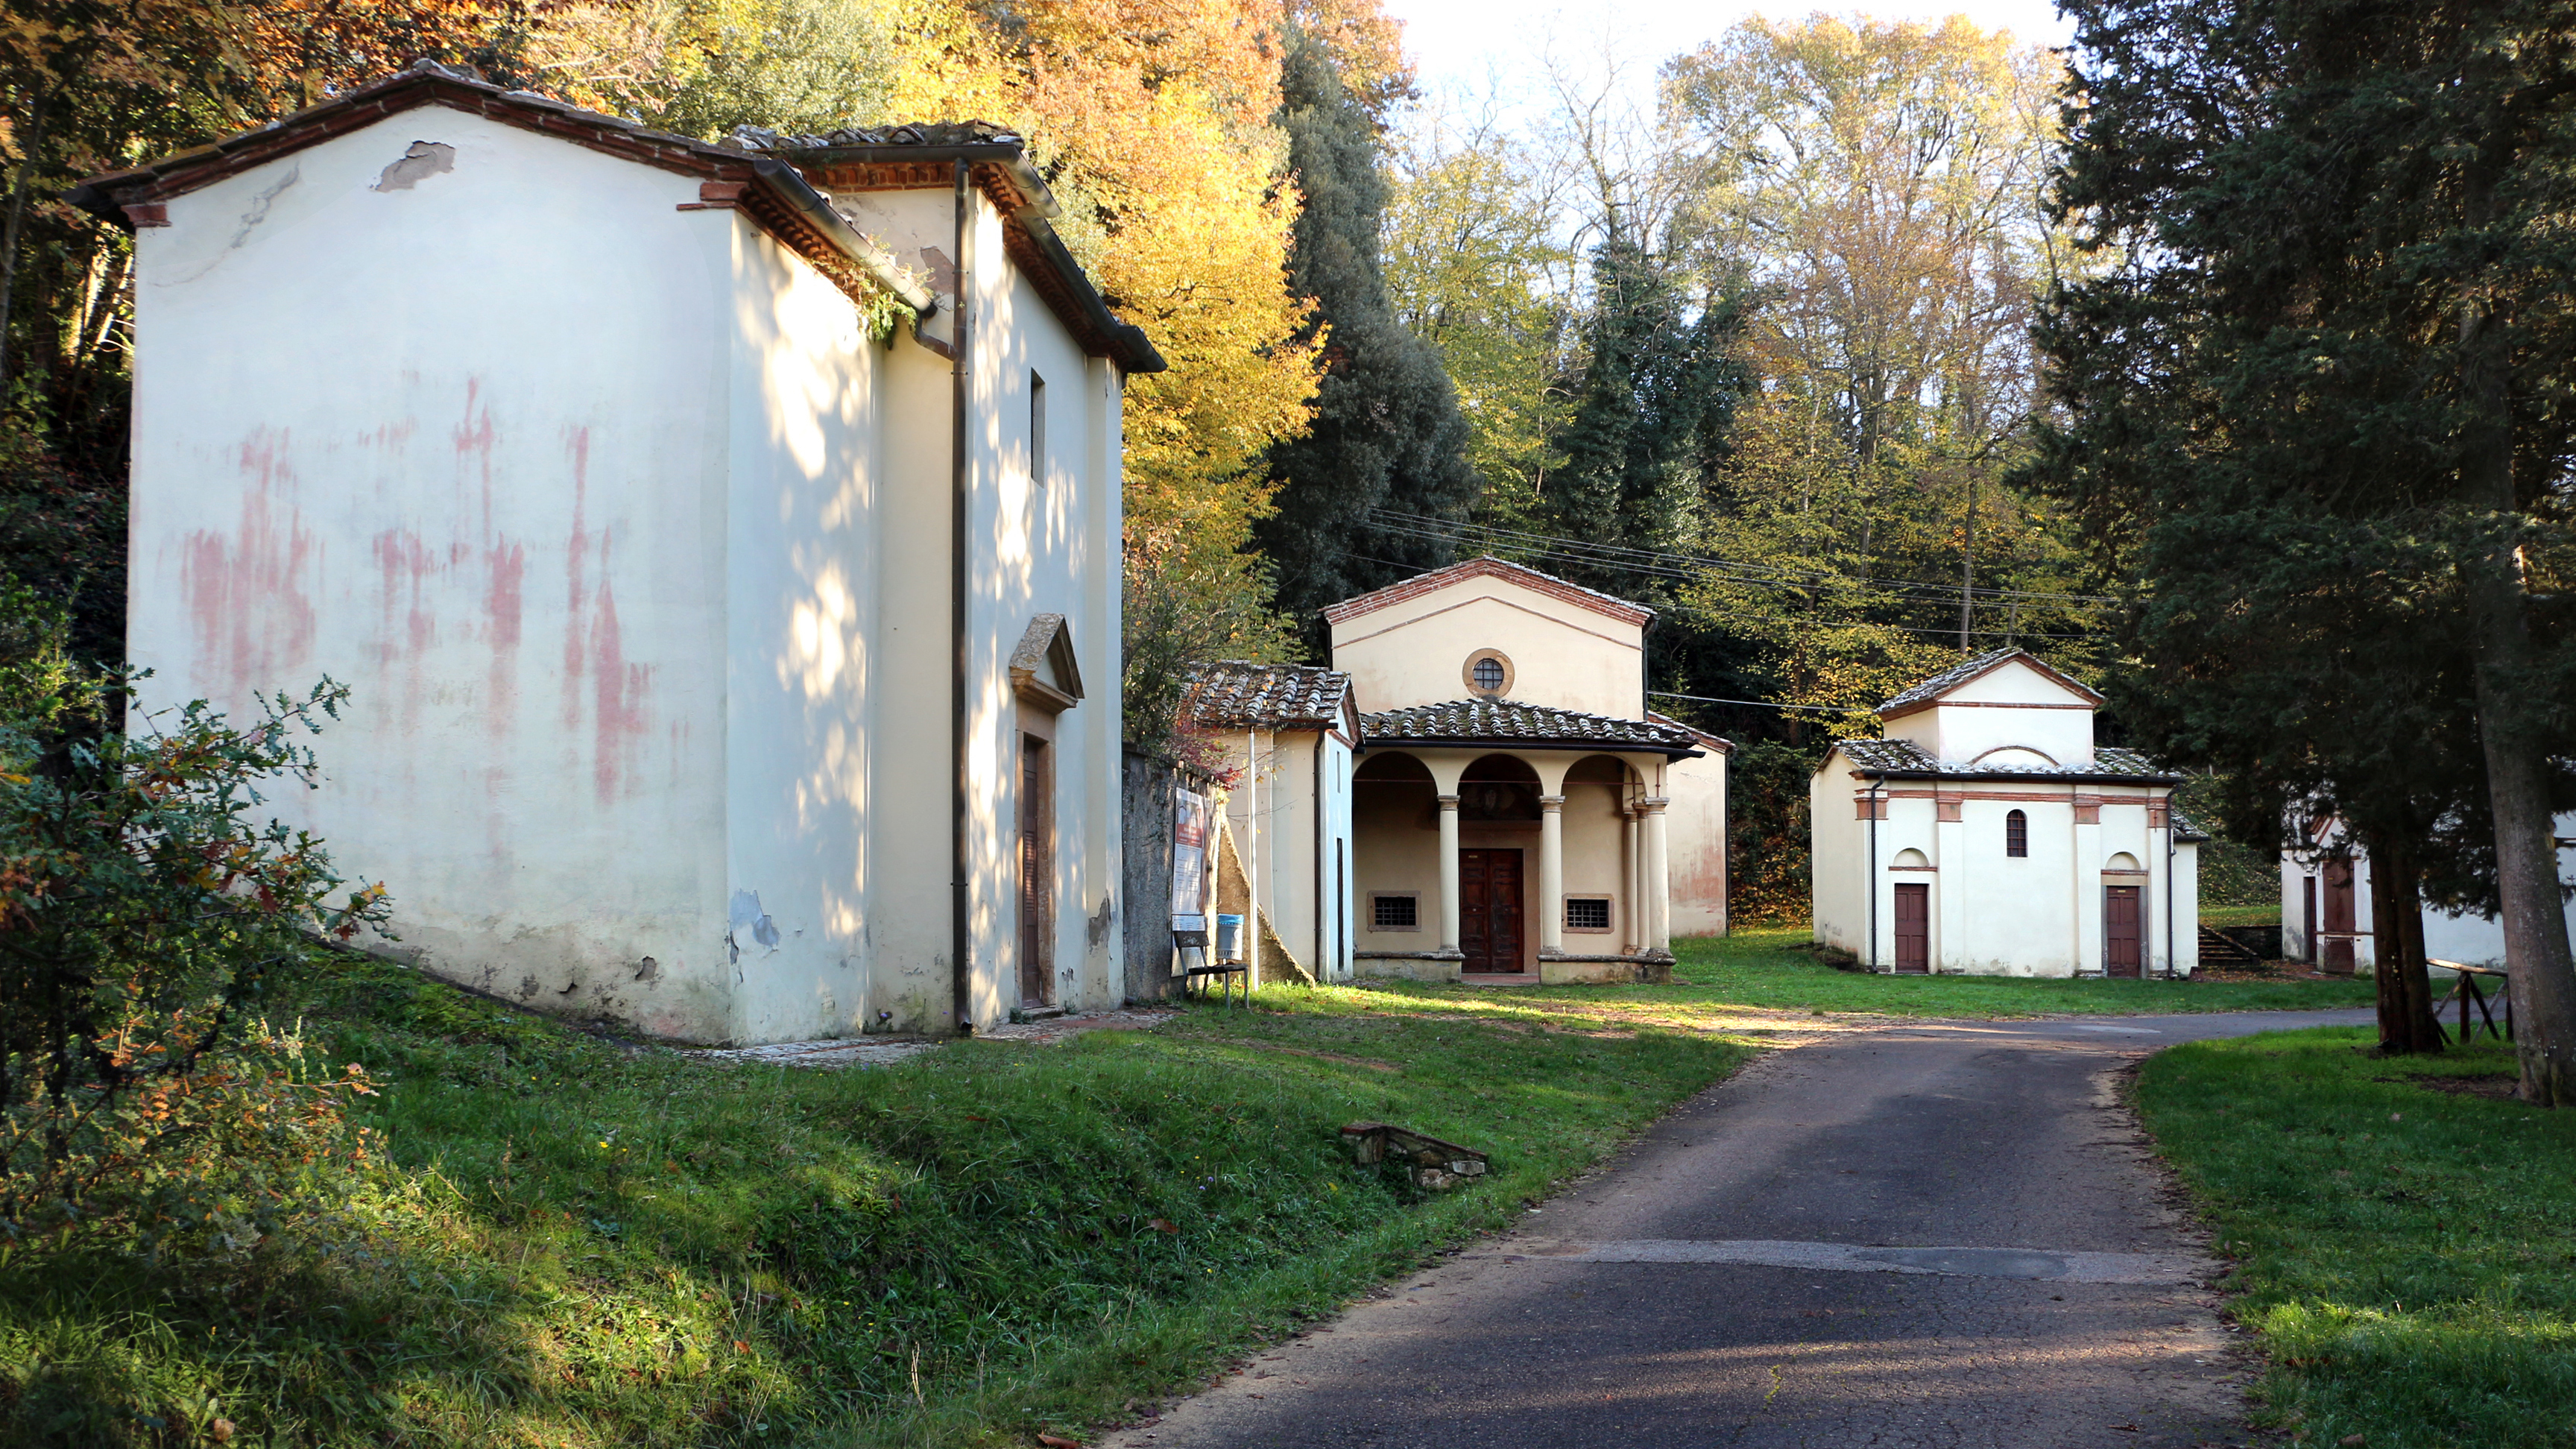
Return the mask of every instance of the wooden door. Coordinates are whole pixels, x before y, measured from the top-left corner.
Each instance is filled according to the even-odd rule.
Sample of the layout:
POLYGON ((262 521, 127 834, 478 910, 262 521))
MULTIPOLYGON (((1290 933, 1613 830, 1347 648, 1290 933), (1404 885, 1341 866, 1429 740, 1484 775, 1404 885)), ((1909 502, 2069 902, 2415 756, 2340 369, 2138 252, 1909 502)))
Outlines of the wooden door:
POLYGON ((1051 1005, 1053 987, 1052 956, 1053 921, 1052 774, 1049 742, 1034 736, 1022 735, 1019 792, 1019 983, 1022 1006, 1051 1005))
POLYGON ((2105 975, 2116 978, 2137 979, 2142 978, 2143 956, 2143 925, 2141 907, 2141 888, 2137 886, 2106 886, 2104 900, 2105 975))
POLYGON ((2321 941, 2322 949, 2316 954, 2320 970, 2330 974, 2352 975, 2355 970, 2354 934, 2356 930, 2356 909, 2352 863, 2348 858, 2333 858, 2325 861, 2321 941))
POLYGON ((1927 974, 1929 969, 1929 885, 1925 883, 1900 883, 1895 886, 1895 970, 1905 974, 1927 974))
POLYGON ((1473 849, 1460 851, 1461 946, 1464 972, 1517 973, 1522 971, 1523 924, 1522 851, 1515 849, 1473 849))

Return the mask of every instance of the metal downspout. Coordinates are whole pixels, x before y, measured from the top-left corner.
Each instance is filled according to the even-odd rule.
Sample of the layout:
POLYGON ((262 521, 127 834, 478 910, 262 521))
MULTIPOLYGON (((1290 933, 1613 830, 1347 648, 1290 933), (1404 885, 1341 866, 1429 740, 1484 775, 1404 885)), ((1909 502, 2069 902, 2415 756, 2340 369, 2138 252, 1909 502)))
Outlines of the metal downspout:
POLYGON ((2166 841, 2166 874, 2164 878, 2165 892, 2163 903, 2166 920, 2168 950, 2165 974, 2166 979, 2176 979, 2178 975, 2178 962, 2174 908, 2176 891, 2174 870, 2176 854, 2174 846, 2173 814, 2170 791, 2167 801, 2167 822, 2164 830, 2166 841))
POLYGON ((1869 870, 1867 886, 1869 894, 1869 969, 1874 973, 1879 968, 1876 955, 1878 914, 1877 886, 1879 877, 1877 864, 1879 805, 1879 793, 1883 784, 1883 780, 1873 779, 1869 800, 1870 819, 1869 830, 1869 870))
POLYGON ((973 319, 968 299, 971 282, 969 162, 961 158, 953 163, 956 309, 952 324, 952 487, 950 613, 952 636, 952 1003, 956 1026, 962 1035, 973 1032, 969 813, 970 777, 968 590, 970 491, 973 474, 969 463, 970 331, 973 319))

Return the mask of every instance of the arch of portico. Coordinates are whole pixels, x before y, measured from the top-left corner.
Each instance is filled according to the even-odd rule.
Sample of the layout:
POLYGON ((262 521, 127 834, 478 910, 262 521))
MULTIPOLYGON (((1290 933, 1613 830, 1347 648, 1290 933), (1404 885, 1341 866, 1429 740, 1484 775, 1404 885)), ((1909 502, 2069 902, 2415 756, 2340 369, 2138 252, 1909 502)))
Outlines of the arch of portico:
POLYGON ((1534 888, 1524 894, 1524 972, 1550 961, 1670 960, 1670 928, 1664 754, 1579 747, 1511 747, 1372 744, 1354 775, 1355 830, 1366 956, 1450 963, 1461 960, 1461 851, 1515 847, 1535 855, 1534 888), (1611 926, 1585 930, 1568 946, 1566 899, 1570 896, 1609 898, 1611 926), (1375 896, 1416 895, 1421 906, 1411 927, 1375 930, 1375 896))

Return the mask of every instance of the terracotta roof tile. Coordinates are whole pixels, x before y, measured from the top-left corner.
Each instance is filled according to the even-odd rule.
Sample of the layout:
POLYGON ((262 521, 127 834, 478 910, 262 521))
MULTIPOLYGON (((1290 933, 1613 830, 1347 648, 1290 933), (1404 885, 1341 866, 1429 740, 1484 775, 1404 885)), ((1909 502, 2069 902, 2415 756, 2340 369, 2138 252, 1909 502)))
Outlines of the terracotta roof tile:
POLYGON ((2002 648, 1979 654, 1898 692, 1877 708, 1880 716, 1908 712, 1914 707, 1925 705, 1999 666, 2017 659, 2098 705, 2103 697, 2096 691, 2019 648, 2002 648))
POLYGON ((1364 739, 1370 744, 1462 742, 1634 748, 1668 752, 1697 752, 1703 740, 1699 733, 1676 723, 1620 719, 1511 701, 1475 698, 1414 706, 1364 715, 1361 724, 1364 739))
POLYGON ((1349 674, 1318 667, 1221 661, 1196 667, 1184 692, 1180 715, 1188 726, 1205 731, 1225 730, 1334 727, 1341 723, 1350 688, 1349 674))
POLYGON ((1865 773, 1925 774, 1971 778, 2057 779, 2108 782, 2170 783, 2179 777, 2138 751, 2112 747, 2096 748, 2092 765, 2078 767, 2056 766, 2033 768, 1941 761, 1910 740, 1847 739, 1836 746, 1865 773))

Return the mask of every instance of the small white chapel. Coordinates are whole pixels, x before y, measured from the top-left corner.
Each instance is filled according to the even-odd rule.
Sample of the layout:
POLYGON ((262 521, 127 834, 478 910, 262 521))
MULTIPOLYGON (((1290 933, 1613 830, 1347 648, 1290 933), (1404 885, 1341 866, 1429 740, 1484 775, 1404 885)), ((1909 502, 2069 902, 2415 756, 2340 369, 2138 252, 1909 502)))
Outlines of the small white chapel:
POLYGON ((2140 753, 2094 744, 2094 717, 2104 697, 2025 651, 2006 648, 1978 655, 1897 694, 1878 709, 1884 738, 1839 741, 1810 781, 1813 921, 1816 940, 1879 972, 2037 976, 2181 977, 2197 964, 2196 846, 2209 838, 2171 804, 2171 791, 2182 779, 2140 753))

